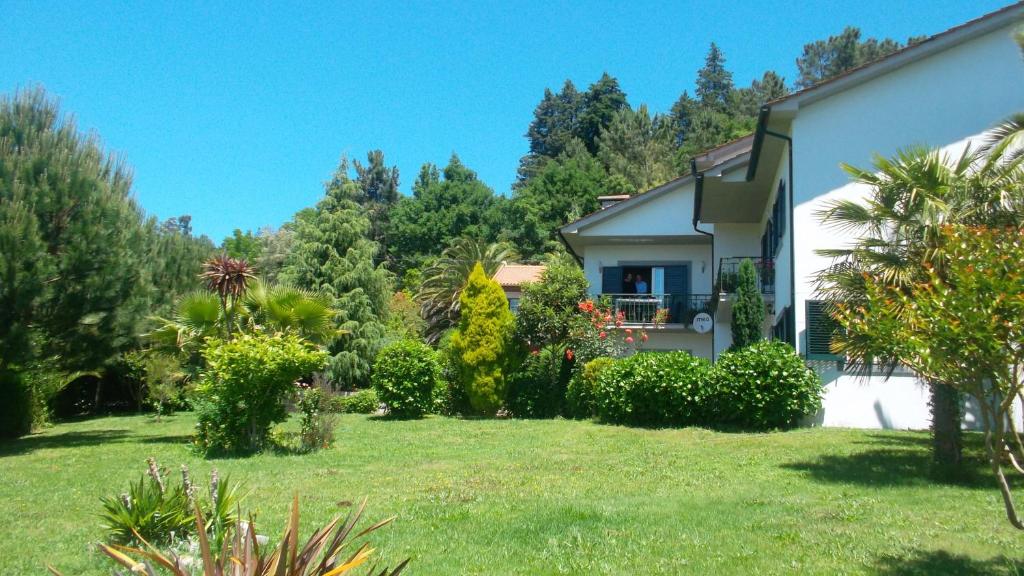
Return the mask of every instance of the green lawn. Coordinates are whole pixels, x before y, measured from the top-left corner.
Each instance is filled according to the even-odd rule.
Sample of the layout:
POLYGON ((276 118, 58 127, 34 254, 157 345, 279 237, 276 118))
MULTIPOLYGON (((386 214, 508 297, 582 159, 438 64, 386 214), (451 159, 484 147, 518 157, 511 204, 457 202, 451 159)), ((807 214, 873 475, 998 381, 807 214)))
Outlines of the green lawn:
POLYGON ((104 536, 97 517, 99 495, 119 492, 143 471, 147 455, 174 469, 183 462, 204 476, 213 465, 251 489, 246 505, 258 512, 261 532, 278 534, 291 493, 299 492, 307 530, 339 511, 338 502, 369 496, 368 519, 397 515, 397 522, 376 534, 375 542, 384 559, 414 558, 409 574, 785 574, 1024 574, 1023 538, 1003 518, 998 495, 972 449, 973 481, 942 485, 927 478, 928 437, 920 433, 808 429, 776 434, 728 434, 695 429, 655 431, 568 421, 477 421, 433 417, 416 421, 390 421, 358 416, 342 416, 335 448, 310 455, 267 454, 246 458, 203 461, 187 449, 192 420, 187 413, 157 422, 148 416, 103 418, 59 425, 41 434, 0 445, 0 516, 6 525, 0 543, 0 574, 40 574, 45 563, 54 563, 68 575, 107 574, 109 565, 90 546, 104 536))

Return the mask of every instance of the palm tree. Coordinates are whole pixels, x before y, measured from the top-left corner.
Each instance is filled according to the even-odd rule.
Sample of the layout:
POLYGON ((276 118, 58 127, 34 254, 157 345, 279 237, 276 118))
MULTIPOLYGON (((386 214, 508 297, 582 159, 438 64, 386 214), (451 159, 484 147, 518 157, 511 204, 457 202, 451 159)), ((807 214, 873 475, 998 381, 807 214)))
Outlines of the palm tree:
POLYGON ((246 324, 250 330, 260 330, 273 332, 286 331, 293 331, 305 339, 318 344, 326 343, 344 332, 338 329, 336 319, 338 311, 334 309, 332 297, 321 292, 296 288, 289 286, 258 281, 248 290, 243 303, 246 324))
MULTIPOLYGON (((944 256, 939 239, 941 229, 945 224, 1000 225, 1021 222, 1021 191, 1024 187, 1020 156, 1013 145, 994 144, 978 150, 966 149, 955 161, 938 151, 918 147, 900 151, 893 160, 877 157, 870 171, 844 165, 852 180, 868 187, 871 191, 863 202, 846 199, 833 201, 816 214, 826 225, 847 233, 856 240, 848 247, 816 251, 833 259, 833 264, 816 275, 816 289, 827 301, 846 304, 851 310, 866 299, 864 276, 879 278, 894 287, 907 287, 924 279, 928 266, 941 270, 944 256)), ((942 466, 958 466, 961 453, 960 425, 961 411, 959 394, 945 383, 931 382, 933 457, 942 466)), ((893 368, 899 360, 886 357, 887 351, 867 335, 859 336, 840 333, 834 339, 833 348, 866 370, 875 362, 893 368)))
POLYGON ((256 281, 246 292, 244 300, 232 304, 230 311, 225 312, 218 294, 202 291, 193 292, 180 299, 173 318, 153 317, 158 326, 147 335, 156 348, 180 351, 195 365, 206 339, 213 337, 226 338, 227 314, 237 318, 237 323, 246 331, 281 332, 292 331, 313 343, 324 344, 345 332, 337 328, 336 318, 339 312, 332 306, 332 298, 322 293, 256 281))
POLYGON ((233 329, 235 308, 239 300, 244 296, 250 280, 254 278, 254 268, 244 259, 231 258, 225 254, 221 254, 206 261, 203 265, 203 271, 200 275, 209 291, 219 295, 226 335, 230 339, 233 329))
POLYGON ((470 238, 460 238, 442 252, 439 258, 423 272, 423 278, 414 298, 421 306, 421 314, 427 325, 423 335, 429 343, 436 343, 444 331, 455 325, 459 318, 459 297, 476 263, 480 262, 486 274, 490 277, 494 275, 502 263, 515 257, 515 252, 505 244, 495 243, 490 244, 470 238))

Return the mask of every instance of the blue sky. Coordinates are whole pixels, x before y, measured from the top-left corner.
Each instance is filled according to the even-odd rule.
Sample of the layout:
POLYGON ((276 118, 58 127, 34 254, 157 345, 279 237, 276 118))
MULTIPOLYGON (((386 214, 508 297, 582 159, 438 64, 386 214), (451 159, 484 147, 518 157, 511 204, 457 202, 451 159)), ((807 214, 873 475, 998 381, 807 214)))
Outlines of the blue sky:
POLYGON ((402 191, 407 193, 423 162, 445 163, 453 151, 499 193, 507 193, 527 144, 523 136, 545 87, 558 88, 567 77, 583 89, 606 71, 618 78, 632 105, 646 103, 654 111, 666 111, 685 88, 690 90, 711 40, 720 45, 737 84, 745 85, 771 68, 793 83, 796 59, 804 43, 840 32, 846 24, 859 26, 865 35, 905 40, 908 36, 935 33, 1004 6, 1008 0, 805 2, 712 2, 407 2, 243 3, 57 2, 0 0, 0 93, 41 83, 76 119, 80 128, 98 133, 108 149, 117 152, 135 169, 134 191, 146 211, 162 217, 191 213, 195 230, 219 241, 233 229, 280 225, 300 209, 316 202, 342 153, 362 159, 367 151, 379 147, 400 170, 402 191))

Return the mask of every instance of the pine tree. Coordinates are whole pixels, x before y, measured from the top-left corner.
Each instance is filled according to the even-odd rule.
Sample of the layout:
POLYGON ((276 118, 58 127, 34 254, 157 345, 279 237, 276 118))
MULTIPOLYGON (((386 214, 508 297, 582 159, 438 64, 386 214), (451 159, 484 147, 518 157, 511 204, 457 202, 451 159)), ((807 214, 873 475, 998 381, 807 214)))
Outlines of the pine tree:
POLYGON ((617 113, 609 126, 602 132, 598 143, 599 147, 598 156, 611 176, 621 176, 630 186, 630 193, 642 192, 671 180, 677 175, 673 162, 673 152, 671 123, 663 117, 650 117, 646 105, 641 105, 637 110, 623 109, 617 113))
MULTIPOLYGON (((887 55, 903 47, 898 41, 887 38, 881 40, 870 38, 861 42, 861 31, 856 27, 848 26, 839 35, 831 36, 826 40, 819 40, 804 45, 802 54, 796 61, 800 75, 796 83, 797 88, 805 88, 887 55)), ((922 39, 911 37, 906 44, 913 44, 922 39)))
POLYGON ((485 273, 481 265, 477 262, 460 297, 461 317, 458 327, 451 340, 451 349, 459 365, 459 375, 473 410, 482 415, 493 416, 502 406, 506 398, 506 369, 510 357, 515 320, 501 287, 485 273))
POLYGON ((744 259, 740 265, 739 269, 736 296, 732 309, 732 349, 738 349, 743 348, 761 340, 763 336, 763 325, 765 317, 765 305, 758 288, 756 272, 754 265, 749 259, 744 259))
POLYGON ((373 150, 367 154, 368 164, 364 165, 357 160, 352 161, 356 174, 356 182, 359 186, 359 193, 355 199, 366 211, 371 223, 369 238, 380 245, 379 258, 384 259, 388 253, 387 232, 391 208, 399 200, 399 173, 397 167, 386 167, 382 150, 373 150))
POLYGON ((725 111, 729 106, 733 86, 732 75, 725 67, 725 56, 713 41, 706 58, 704 67, 699 70, 696 85, 696 94, 703 106, 718 111, 725 111))
MULTIPOLYGON (((21 405, 27 394, 25 375, 30 372, 57 375, 98 370, 117 354, 135 343, 140 323, 149 311, 145 256, 146 234, 141 211, 132 200, 130 170, 103 151, 97 138, 82 136, 71 120, 63 120, 57 106, 40 88, 0 99, 0 380, 1 394, 12 393, 16 399, 0 397, 0 404, 21 405)), ((8 434, 24 432, 24 413, 22 409, 10 420, 22 424, 3 431, 8 434)), ((32 403, 45 406, 45 398, 35 398, 32 403)))
POLYGON ((327 184, 325 197, 315 208, 302 211, 296 215, 294 223, 294 246, 281 273, 282 280, 296 286, 321 291, 333 297, 335 308, 340 309, 339 328, 346 331, 329 346, 331 356, 327 370, 328 378, 340 388, 362 387, 368 384, 371 364, 385 334, 386 311, 392 284, 391 276, 383 266, 374 262, 380 246, 368 238, 371 224, 354 200, 360 192, 358 184, 348 179, 346 163, 342 162, 331 181, 327 184))
POLYGON ((599 145, 598 140, 602 132, 607 129, 620 111, 629 109, 626 95, 620 88, 617 80, 605 72, 599 80, 590 86, 584 97, 584 104, 579 123, 579 128, 576 134, 584 144, 591 154, 597 154, 599 145))

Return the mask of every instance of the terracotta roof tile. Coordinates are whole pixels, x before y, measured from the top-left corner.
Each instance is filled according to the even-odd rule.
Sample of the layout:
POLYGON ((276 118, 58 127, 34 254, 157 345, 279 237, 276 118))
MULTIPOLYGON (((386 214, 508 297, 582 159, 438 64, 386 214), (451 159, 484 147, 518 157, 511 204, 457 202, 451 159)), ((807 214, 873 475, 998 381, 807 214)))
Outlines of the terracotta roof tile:
POLYGON ((493 277, 502 287, 515 287, 520 286, 526 283, 538 281, 546 267, 542 265, 524 265, 503 263, 493 277))

